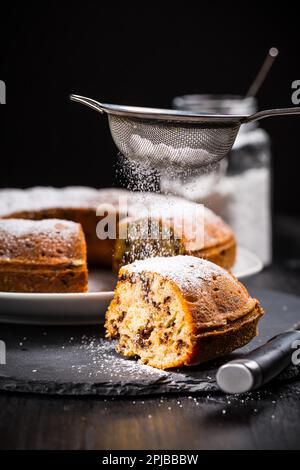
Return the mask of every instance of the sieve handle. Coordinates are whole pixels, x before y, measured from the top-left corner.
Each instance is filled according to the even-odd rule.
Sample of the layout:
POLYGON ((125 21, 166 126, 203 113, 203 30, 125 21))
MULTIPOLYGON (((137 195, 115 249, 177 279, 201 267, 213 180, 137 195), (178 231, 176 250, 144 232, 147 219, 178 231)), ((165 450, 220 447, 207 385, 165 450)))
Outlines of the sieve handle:
POLYGON ((78 95, 72 94, 70 96, 70 100, 83 104, 101 113, 104 113, 105 111, 105 106, 101 103, 97 101, 90 98, 78 95))
POLYGON ((246 123, 252 122, 266 118, 270 117, 275 116, 289 115, 300 114, 300 107, 294 107, 290 108, 283 108, 261 111, 250 116, 246 118, 243 122, 246 123))

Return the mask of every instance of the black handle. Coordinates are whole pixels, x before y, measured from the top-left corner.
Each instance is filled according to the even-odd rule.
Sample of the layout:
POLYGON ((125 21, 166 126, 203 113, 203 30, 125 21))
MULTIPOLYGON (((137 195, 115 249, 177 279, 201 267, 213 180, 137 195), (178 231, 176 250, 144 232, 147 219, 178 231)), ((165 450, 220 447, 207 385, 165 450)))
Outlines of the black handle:
POLYGON ((270 381, 287 367, 291 363, 294 350, 292 349, 294 341, 300 341, 300 331, 294 330, 282 333, 269 340, 267 343, 248 354, 242 359, 246 360, 255 361, 258 365, 261 371, 261 381, 260 386, 270 381))

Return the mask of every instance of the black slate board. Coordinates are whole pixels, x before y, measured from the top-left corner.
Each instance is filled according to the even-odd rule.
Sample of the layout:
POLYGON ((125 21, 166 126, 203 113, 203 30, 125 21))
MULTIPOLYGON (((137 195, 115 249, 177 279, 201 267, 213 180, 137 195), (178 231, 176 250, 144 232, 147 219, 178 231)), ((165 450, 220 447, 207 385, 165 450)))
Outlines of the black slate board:
MULTIPOLYGON (((116 354, 112 343, 104 339, 104 331, 102 326, 86 327, 36 327, 30 326, 0 325, 0 339, 6 343, 7 352, 6 365, 0 365, 0 390, 22 392, 64 395, 100 395, 104 396, 147 395, 175 393, 177 394, 219 392, 214 378, 217 368, 225 361, 252 349, 265 342, 276 334, 289 328, 300 320, 300 297, 264 290, 252 290, 251 294, 260 300, 266 312, 260 324, 260 335, 244 348, 224 359, 199 366, 168 371, 161 371, 139 364, 134 360, 125 359, 116 354)), ((300 379, 300 367, 290 367, 274 381, 287 381, 300 379)))

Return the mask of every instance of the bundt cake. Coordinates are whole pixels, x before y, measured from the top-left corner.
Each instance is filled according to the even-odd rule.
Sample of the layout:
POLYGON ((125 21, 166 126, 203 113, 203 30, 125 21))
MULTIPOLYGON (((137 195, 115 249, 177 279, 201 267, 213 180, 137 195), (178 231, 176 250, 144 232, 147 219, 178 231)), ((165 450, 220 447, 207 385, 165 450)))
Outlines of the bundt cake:
POLYGON ((86 259, 86 245, 84 235, 80 224, 69 221, 54 219, 37 221, 17 219, 0 220, 0 291, 10 292, 67 293, 86 292, 88 285, 88 279, 86 259))
POLYGON ((258 320, 263 314, 263 310, 256 299, 251 298, 245 287, 231 274, 218 266, 208 261, 187 255, 188 256, 159 257, 136 261, 120 269, 118 282, 113 299, 106 314, 106 326, 107 337, 118 340, 117 351, 127 357, 138 356, 143 363, 162 369, 198 364, 229 353, 249 342, 257 333, 258 320))
POLYGON ((114 253, 114 268, 116 272, 122 264, 150 256, 163 255, 192 254, 212 261, 228 269, 234 265, 236 250, 236 243, 232 230, 226 225, 224 221, 209 210, 193 202, 176 197, 150 193, 139 193, 113 188, 99 190, 85 187, 71 187, 61 188, 37 187, 24 190, 16 189, 8 189, 0 190, 0 218, 44 219, 53 218, 70 220, 81 224, 86 238, 88 257, 89 263, 111 267, 114 253), (141 219, 145 220, 145 211, 151 212, 153 220, 157 220, 170 226, 171 234, 170 241, 166 240, 162 242, 153 241, 147 242, 131 236, 122 238, 118 236, 116 240, 108 238, 99 239, 96 232, 97 225, 105 216, 104 210, 105 206, 116 211, 116 219, 135 226, 141 219), (202 213, 203 224, 199 224, 198 230, 201 236, 195 240, 195 233, 190 229, 188 224, 181 238, 176 227, 172 230, 172 221, 179 211, 185 215, 187 221, 190 214, 196 212, 202 213), (120 197, 126 198, 127 206, 125 212, 120 211, 119 203, 120 197), (96 214, 98 207, 102 206, 102 214, 96 214))

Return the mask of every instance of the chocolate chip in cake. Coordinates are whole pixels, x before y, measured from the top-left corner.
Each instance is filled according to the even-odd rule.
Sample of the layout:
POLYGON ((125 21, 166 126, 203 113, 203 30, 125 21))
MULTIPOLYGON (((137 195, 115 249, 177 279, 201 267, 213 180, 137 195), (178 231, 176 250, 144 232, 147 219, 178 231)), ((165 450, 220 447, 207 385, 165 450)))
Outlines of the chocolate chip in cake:
POLYGON ((192 303, 196 303, 198 301, 198 297, 195 295, 187 295, 186 298, 187 302, 192 303))
POLYGON ((176 348, 177 350, 181 350, 188 345, 181 339, 180 339, 178 340, 177 340, 176 344, 176 348))
POLYGON ((153 326, 148 327, 148 326, 145 328, 140 329, 138 335, 139 333, 140 338, 142 338, 144 340, 150 339, 149 338, 154 328, 153 326))
POLYGON ((124 311, 122 311, 118 317, 117 320, 120 322, 122 322, 124 319, 126 315, 126 312, 124 311))
POLYGON ((162 337, 159 338, 159 342, 160 344, 164 344, 168 342, 169 337, 169 333, 168 332, 164 332, 162 337))

